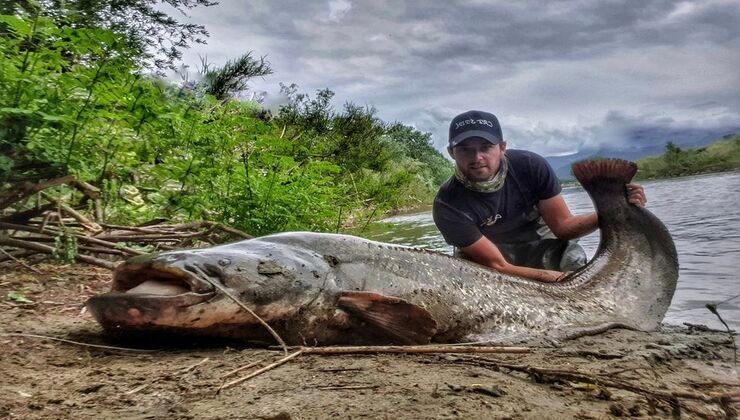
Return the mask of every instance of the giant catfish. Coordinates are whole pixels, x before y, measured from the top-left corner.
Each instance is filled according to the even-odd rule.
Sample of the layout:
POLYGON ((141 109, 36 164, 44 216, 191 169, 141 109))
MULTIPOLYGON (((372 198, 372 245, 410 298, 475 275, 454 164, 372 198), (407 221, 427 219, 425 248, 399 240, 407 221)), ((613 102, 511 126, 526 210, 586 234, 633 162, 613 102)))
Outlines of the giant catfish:
POLYGON ((182 250, 132 258, 115 270, 111 291, 91 298, 86 305, 105 330, 130 334, 142 332, 237 338, 252 341, 271 342, 270 335, 255 317, 235 303, 234 297, 269 324, 288 344, 302 345, 419 343, 479 340, 501 343, 539 339, 562 339, 618 326, 650 331, 660 324, 673 296, 678 276, 677 254, 672 239, 664 225, 649 211, 626 202, 625 186, 637 171, 635 163, 610 159, 581 162, 573 166, 574 174, 595 203, 602 239, 593 260, 558 283, 544 283, 496 272, 472 262, 428 250, 386 244, 346 235, 299 232, 283 233, 202 249, 182 250))

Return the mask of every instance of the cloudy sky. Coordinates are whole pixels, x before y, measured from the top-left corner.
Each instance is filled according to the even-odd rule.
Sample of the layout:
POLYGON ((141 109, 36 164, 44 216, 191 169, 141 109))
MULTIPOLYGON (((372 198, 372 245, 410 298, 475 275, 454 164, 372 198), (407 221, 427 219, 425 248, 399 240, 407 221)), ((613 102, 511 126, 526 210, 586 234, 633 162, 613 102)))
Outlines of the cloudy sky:
POLYGON ((196 68, 202 55, 218 65, 247 51, 266 56, 275 73, 252 84, 253 89, 268 92, 268 101, 280 101, 278 83, 296 83, 304 93, 327 87, 335 92, 337 108, 347 101, 376 107, 380 117, 387 121, 400 121, 433 134, 436 147, 444 148, 448 123, 455 114, 471 109, 487 110, 498 115, 510 147, 527 148, 551 157, 587 150, 627 147, 633 142, 658 140, 635 139, 634 132, 642 128, 717 130, 740 126, 740 0, 674 1, 670 0, 538 1, 458 1, 322 0, 221 0, 221 5, 189 11, 191 21, 205 25, 211 36, 207 45, 199 45, 185 52, 185 62, 196 68))

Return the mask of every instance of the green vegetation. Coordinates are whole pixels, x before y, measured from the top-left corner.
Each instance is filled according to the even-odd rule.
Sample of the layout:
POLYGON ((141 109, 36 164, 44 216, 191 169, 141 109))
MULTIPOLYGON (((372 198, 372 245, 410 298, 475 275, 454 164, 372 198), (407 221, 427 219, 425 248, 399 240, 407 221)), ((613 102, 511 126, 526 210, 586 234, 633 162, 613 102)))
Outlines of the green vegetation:
POLYGON ((726 136, 721 140, 715 142, 706 147, 687 149, 683 150, 671 142, 666 143, 666 152, 660 156, 645 158, 637 161, 638 167, 637 179, 665 178, 715 172, 729 171, 740 169, 740 136, 726 136))
MULTIPOLYGON (((256 235, 289 230, 336 231, 392 209, 429 202, 438 185, 452 173, 451 164, 431 146, 430 135, 399 123, 386 123, 377 117, 376 110, 349 103, 335 111, 330 90, 321 90, 314 96, 298 93, 295 84, 284 88, 291 101, 274 117, 265 114, 258 103, 231 99, 251 77, 272 73, 269 63, 248 53, 218 68, 204 69, 203 81, 178 85, 152 75, 146 66, 171 66, 187 42, 198 42, 205 29, 192 25, 182 25, 151 8, 152 0, 77 2, 89 6, 89 10, 62 8, 65 2, 14 2, 0 9, 0 103, 0 213, 17 213, 34 206, 31 200, 12 199, 21 186, 70 175, 101 189, 102 217, 108 223, 137 224, 161 217, 172 222, 205 219, 226 223, 256 235)), ((84 202, 76 189, 60 186, 46 192, 69 203, 84 202)), ((179 7, 208 6, 206 0, 170 0, 166 3, 179 7)))

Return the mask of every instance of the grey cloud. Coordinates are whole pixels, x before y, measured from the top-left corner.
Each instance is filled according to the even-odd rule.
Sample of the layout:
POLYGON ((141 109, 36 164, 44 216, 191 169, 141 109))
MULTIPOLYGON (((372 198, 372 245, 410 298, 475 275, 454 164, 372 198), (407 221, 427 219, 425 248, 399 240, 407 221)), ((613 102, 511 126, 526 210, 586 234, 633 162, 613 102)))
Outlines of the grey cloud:
POLYGON ((597 148, 605 142, 630 146, 630 127, 664 124, 670 127, 707 126, 731 126, 740 120, 740 1, 718 0, 676 2, 671 0, 583 2, 579 0, 496 2, 469 0, 448 2, 339 0, 312 2, 292 1, 225 1, 219 6, 194 10, 192 20, 205 25, 212 35, 208 45, 195 48, 185 55, 192 65, 200 54, 219 64, 252 49, 255 55, 267 55, 276 74, 254 82, 252 87, 276 96, 278 82, 297 83, 305 93, 328 87, 336 92, 336 105, 348 101, 375 106, 384 120, 398 120, 432 133, 436 147, 445 147, 447 123, 456 113, 475 108, 493 111, 505 121, 504 130, 518 147, 533 147, 544 153, 564 153, 577 149, 597 148))

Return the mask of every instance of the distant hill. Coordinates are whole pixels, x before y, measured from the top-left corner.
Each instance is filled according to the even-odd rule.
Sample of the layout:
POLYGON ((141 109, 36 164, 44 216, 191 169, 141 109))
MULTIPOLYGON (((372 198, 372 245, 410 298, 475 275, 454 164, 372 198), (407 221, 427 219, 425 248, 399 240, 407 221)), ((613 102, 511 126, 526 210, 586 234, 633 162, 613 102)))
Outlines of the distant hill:
POLYGON ((671 142, 667 144, 665 151, 662 155, 644 158, 637 161, 638 169, 636 179, 668 178, 673 177, 736 170, 740 170, 740 136, 726 136, 721 140, 716 141, 705 147, 682 149, 671 142))
POLYGON ((721 138, 727 139, 740 133, 740 127, 731 127, 711 130, 695 129, 670 129, 654 127, 633 129, 629 135, 628 146, 617 149, 606 146, 596 150, 589 150, 566 156, 545 157, 554 169, 559 178, 563 181, 574 180, 570 169, 572 164, 580 160, 599 157, 619 158, 634 161, 650 156, 660 155, 665 151, 666 143, 670 142, 681 149, 703 147, 721 138))

